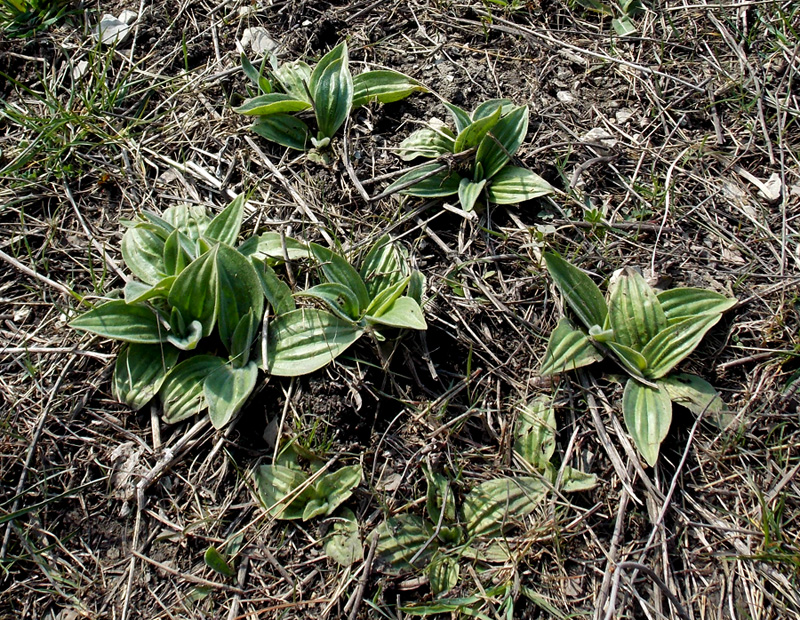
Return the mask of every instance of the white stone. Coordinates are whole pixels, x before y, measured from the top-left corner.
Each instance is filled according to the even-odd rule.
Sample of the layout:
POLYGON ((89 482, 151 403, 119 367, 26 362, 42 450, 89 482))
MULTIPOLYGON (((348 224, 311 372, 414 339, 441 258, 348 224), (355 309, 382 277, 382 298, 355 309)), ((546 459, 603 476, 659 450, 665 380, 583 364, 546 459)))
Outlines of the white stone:
POLYGON ((131 27, 114 16, 109 14, 104 14, 101 19, 99 24, 94 28, 93 35, 94 39, 104 45, 121 44, 126 40, 130 33, 131 27))
POLYGON ((134 11, 128 9, 124 9, 119 15, 118 20, 126 24, 130 25, 134 23, 138 17, 138 14, 134 11))
POLYGON ((275 51, 279 44, 271 38, 266 28, 260 27, 252 27, 244 30, 240 44, 245 49, 250 48, 254 54, 261 56, 275 51))
POLYGON ((565 91, 558 91, 556 95, 558 100, 562 103, 569 104, 575 103, 576 98, 571 92, 563 90, 565 91))

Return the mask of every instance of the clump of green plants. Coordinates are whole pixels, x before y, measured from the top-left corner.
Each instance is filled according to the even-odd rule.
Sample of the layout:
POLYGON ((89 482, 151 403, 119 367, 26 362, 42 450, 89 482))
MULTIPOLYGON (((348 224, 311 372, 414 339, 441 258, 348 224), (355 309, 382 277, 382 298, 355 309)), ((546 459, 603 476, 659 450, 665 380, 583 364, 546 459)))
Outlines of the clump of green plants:
POLYGON ((45 29, 58 21, 68 11, 68 0, 0 0, 0 29, 6 36, 14 38, 22 38, 30 36, 41 30, 45 29))
POLYGON ((235 110, 240 114, 256 117, 252 130, 266 139, 296 150, 307 150, 312 146, 318 149, 325 148, 352 111, 372 101, 387 103, 401 100, 414 92, 427 90, 418 82, 396 71, 386 70, 367 71, 355 76, 350 73, 347 43, 342 42, 322 57, 314 68, 299 60, 278 65, 275 56, 271 57, 271 69, 266 77, 243 55, 241 61, 245 73, 257 89, 257 93, 235 110), (315 137, 307 123, 295 114, 312 110, 317 130, 315 137))
POLYGON ((612 17, 611 26, 619 37, 630 36, 636 33, 637 29, 633 21, 633 18, 645 12, 644 6, 640 0, 623 0, 613 3, 603 2, 600 0, 574 0, 573 4, 598 14, 604 17, 612 17))
POLYGON ((595 283, 582 271, 554 253, 544 253, 547 269, 568 304, 588 331, 576 328, 568 318, 562 318, 551 335, 540 372, 544 375, 551 375, 589 365, 609 355, 613 356, 628 376, 623 393, 622 410, 626 426, 638 451, 649 465, 654 466, 657 461, 661 444, 671 426, 673 401, 696 413, 705 413, 717 422, 724 420, 724 404, 715 389, 699 376, 671 372, 698 346, 704 336, 737 301, 713 291, 697 288, 678 288, 660 292, 653 290, 638 271, 626 267, 611 284, 606 301, 595 283))
POLYGON ((528 106, 517 106, 505 99, 493 99, 480 104, 471 114, 452 104, 444 102, 455 123, 455 132, 439 120, 433 120, 404 140, 399 147, 399 156, 406 162, 422 157, 439 161, 415 167, 391 184, 386 191, 421 197, 442 197, 457 195, 464 211, 471 211, 482 196, 485 202, 500 204, 518 203, 552 193, 552 187, 543 179, 532 171, 508 164, 526 137, 529 118, 528 106))

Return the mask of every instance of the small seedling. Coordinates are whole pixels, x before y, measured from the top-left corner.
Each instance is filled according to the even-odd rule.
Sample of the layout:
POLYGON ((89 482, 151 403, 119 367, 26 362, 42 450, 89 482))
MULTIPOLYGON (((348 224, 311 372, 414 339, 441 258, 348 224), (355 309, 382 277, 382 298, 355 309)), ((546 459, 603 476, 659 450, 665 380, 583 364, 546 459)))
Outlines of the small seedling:
POLYGON ((279 66, 273 56, 270 76, 266 77, 243 55, 241 61, 244 72, 253 83, 259 94, 245 101, 236 111, 241 114, 256 117, 256 123, 250 128, 263 137, 289 148, 306 151, 311 146, 320 149, 328 146, 332 138, 352 111, 372 101, 387 103, 401 100, 414 92, 427 90, 418 82, 398 72, 388 70, 368 71, 353 77, 350 72, 347 43, 342 42, 325 55, 313 69, 303 61, 293 61, 279 66), (317 133, 315 138, 306 122, 294 115, 311 109, 316 121, 317 133))
POLYGON ((552 193, 552 187, 538 175, 528 169, 507 165, 526 137, 529 113, 527 106, 517 106, 505 99, 494 99, 482 103, 470 114, 449 102, 445 104, 455 123, 455 132, 440 121, 432 121, 425 127, 414 132, 400 144, 399 155, 406 162, 420 157, 440 160, 413 168, 390 185, 386 192, 398 191, 402 194, 421 197, 445 197, 457 194, 462 208, 470 212, 482 195, 487 202, 499 204, 517 203, 552 193))
POLYGON ((625 268, 609 289, 607 302, 598 288, 586 274, 554 253, 544 253, 547 269, 569 305, 589 332, 578 329, 566 318, 561 319, 550 337, 541 372, 545 376, 582 367, 599 360, 611 353, 629 376, 624 389, 622 407, 625 424, 638 450, 648 464, 654 466, 658 458, 660 446, 670 427, 673 401, 697 413, 705 413, 720 423, 724 416, 724 404, 715 389, 700 377, 686 374, 671 374, 674 368, 696 348, 704 336, 737 301, 715 292, 697 288, 679 288, 656 293, 636 270, 625 268))
POLYGON ((641 0, 621 0, 616 3, 609 3, 598 0, 573 0, 576 5, 605 17, 612 17, 611 25, 618 36, 622 37, 636 34, 637 30, 632 18, 637 16, 644 12, 644 7, 641 0))

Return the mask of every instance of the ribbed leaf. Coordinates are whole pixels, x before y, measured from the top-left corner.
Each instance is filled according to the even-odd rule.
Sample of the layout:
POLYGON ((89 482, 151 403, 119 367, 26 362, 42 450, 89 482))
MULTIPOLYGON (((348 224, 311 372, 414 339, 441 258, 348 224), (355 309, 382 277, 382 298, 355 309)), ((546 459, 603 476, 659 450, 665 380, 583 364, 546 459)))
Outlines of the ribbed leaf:
POLYGON ((501 478, 490 480, 479 485, 470 491, 464 499, 462 509, 464 523, 470 537, 499 533, 505 526, 513 524, 519 519, 532 512, 545 497, 547 492, 545 484, 538 478, 518 476, 513 478, 501 478))
POLYGON ((311 253, 318 262, 326 279, 330 282, 341 284, 350 289, 356 297, 359 313, 365 311, 369 305, 370 299, 364 281, 358 272, 340 255, 325 247, 313 243, 308 245, 311 253))
POLYGON ((125 285, 123 291, 125 302, 129 304, 133 304, 140 303, 155 298, 166 298, 176 277, 175 275, 164 278, 154 285, 151 286, 134 280, 129 280, 125 285))
POLYGON ((457 135, 454 147, 454 153, 458 153, 477 146, 487 133, 490 130, 498 123, 502 110, 498 107, 489 115, 473 121, 461 131, 457 135))
POLYGON ((469 212, 473 210, 475 203, 480 196, 483 189, 486 184, 486 180, 482 180, 478 182, 473 182, 466 178, 462 178, 459 184, 458 197, 459 195, 459 201, 464 211, 469 212))
POLYGON ((555 451, 556 426, 555 411, 550 398, 540 396, 524 406, 520 410, 514 434, 514 450, 533 467, 543 470, 550 461, 555 451))
POLYGON ((235 368, 229 365, 224 365, 208 374, 203 383, 203 392, 209 411, 209 417, 215 429, 221 429, 229 423, 244 404, 256 385, 258 368, 253 361, 241 368, 235 368))
MULTIPOLYGON (((314 485, 315 496, 325 500, 326 508, 324 512, 318 512, 312 516, 327 516, 331 514, 345 501, 352 495, 354 489, 360 483, 362 476, 362 470, 360 464, 350 465, 324 475, 317 480, 314 485)), ((308 515, 304 520, 313 517, 308 515)))
POLYGON ((403 293, 406 289, 410 281, 410 277, 406 277, 388 286, 376 294, 372 299, 364 314, 375 316, 380 316, 387 312, 394 303, 403 293))
POLYGON ((466 111, 455 105, 447 102, 442 102, 444 106, 448 109, 455 123, 457 133, 461 133, 465 129, 473 122, 470 116, 466 111))
POLYGON ((496 99, 490 99, 479 104, 472 112, 471 117, 473 121, 490 116, 495 113, 497 109, 501 109, 501 116, 505 115, 515 107, 511 100, 503 98, 498 98, 496 99))
POLYGON ((404 99, 414 92, 427 92, 426 88, 417 81, 396 71, 386 70, 376 70, 362 73, 353 78, 353 94, 352 107, 356 108, 365 105, 371 101, 378 101, 382 103, 390 103, 404 99))
POLYGON ((670 397, 662 387, 654 388, 640 384, 634 379, 628 379, 624 390, 622 407, 625 423, 637 449, 650 466, 654 466, 658 458, 660 446, 669 431, 672 417, 672 407, 670 397))
POLYGON ((273 74, 278 81, 285 92, 298 100, 305 101, 311 104, 311 100, 309 96, 309 85, 311 78, 312 71, 309 65, 302 61, 294 61, 285 63, 273 71, 273 74))
POLYGON ((642 352, 648 363, 647 377, 657 379, 664 376, 695 349, 709 329, 715 325, 721 318, 721 314, 710 314, 684 319, 667 327, 657 334, 644 348, 642 352))
POLYGON ((327 556, 342 566, 347 567, 363 559, 363 549, 359 533, 359 526, 354 513, 346 508, 342 508, 337 516, 333 517, 333 530, 324 548, 327 556))
POLYGON ((374 244, 363 260, 359 272, 366 285, 369 298, 374 299, 379 293, 403 280, 409 275, 408 258, 407 253, 400 244, 393 243, 388 235, 384 235, 374 244))
POLYGON ((728 410, 723 400, 713 386, 698 376, 690 374, 675 373, 658 381, 658 385, 666 391, 672 401, 688 409, 697 415, 704 414, 704 418, 723 431, 735 417, 728 410))
POLYGON ((208 406, 204 394, 204 382, 211 373, 225 366, 225 361, 216 356, 208 355, 197 355, 178 364, 169 372, 162 385, 159 394, 163 407, 164 420, 168 423, 175 423, 205 410, 208 406))
POLYGON ((446 127, 439 129, 430 127, 426 127, 415 131, 399 144, 398 154, 401 159, 405 161, 410 161, 419 157, 430 158, 436 158, 445 154, 454 152, 455 142, 454 138, 446 127))
POLYGON ((212 332, 217 315, 218 293, 217 256, 219 245, 195 260, 181 272, 173 284, 168 299, 170 305, 179 310, 185 321, 189 322, 193 320, 199 321, 203 327, 203 336, 207 336, 212 332))
POLYGON ((140 225, 128 229, 123 236, 121 244, 121 251, 125 265, 138 278, 147 284, 154 285, 167 275, 167 270, 163 259, 163 255, 166 235, 159 235, 147 226, 140 225))
POLYGON ((122 349, 115 363, 112 385, 112 391, 115 398, 120 401, 125 403, 135 411, 139 410, 153 398, 160 388, 169 370, 176 364, 179 354, 177 349, 167 344, 131 344, 122 349))
MULTIPOLYGON (((197 205, 180 204, 169 208, 163 213, 163 224, 177 228, 193 242, 197 241, 200 236, 204 234, 210 220, 205 207, 197 205)), ((156 221, 151 214, 144 213, 149 220, 156 221)))
POLYGON ((545 252, 544 257, 548 271, 569 305, 588 329, 595 325, 603 326, 607 315, 606 303, 600 290, 586 274, 566 261, 555 253, 545 252))
POLYGON ((500 171, 517 151, 527 134, 529 115, 527 106, 519 106, 501 118, 479 145, 476 154, 476 163, 482 164, 483 178, 490 179, 500 171))
POLYGON ((603 356, 593 345, 584 332, 574 328, 568 319, 562 318, 551 334, 540 373, 543 377, 582 367, 601 360, 603 356))
POLYGON ((332 137, 350 113, 353 97, 353 82, 348 65, 349 60, 346 42, 342 42, 325 55, 316 66, 312 72, 309 87, 312 94, 319 132, 324 137, 332 137))
POLYGON ((259 135, 282 146, 302 151, 306 150, 310 142, 310 131, 305 122, 287 114, 275 114, 270 116, 260 117, 250 129, 259 135))
POLYGON ((438 556, 431 561, 425 569, 425 573, 428 577, 432 594, 437 597, 445 594, 456 586, 458 582, 460 570, 458 562, 454 558, 447 556, 438 556))
POLYGON ((294 310, 296 307, 292 294, 291 289, 286 283, 279 279, 272 268, 264 262, 257 259, 252 259, 262 287, 263 292, 272 308, 274 313, 280 315, 294 310))
POLYGON ((279 233, 273 232, 266 232, 259 236, 251 237, 237 248, 239 252, 248 257, 255 258, 262 261, 269 260, 275 262, 291 261, 309 258, 310 254, 307 246, 291 237, 283 236, 279 233))
POLYGON ((245 194, 240 194, 230 202, 209 224, 205 232, 205 237, 210 240, 217 241, 230 246, 234 246, 237 242, 243 219, 245 198, 245 194))
POLYGON ((505 166, 492 178, 487 192, 489 201, 496 204, 513 204, 550 194, 554 190, 547 182, 538 175, 529 170, 512 166, 505 166))
POLYGON ((121 300, 115 300, 100 305, 72 320, 69 324, 72 328, 93 333, 105 337, 125 342, 143 344, 151 344, 166 342, 168 333, 166 329, 160 325, 157 315, 150 307, 144 304, 129 304, 121 300))
POLYGON ((217 295, 217 306, 219 335, 225 347, 231 352, 231 339, 236 328, 243 317, 251 311, 259 322, 264 310, 264 296, 259 277, 251 261, 233 248, 221 243, 216 251, 217 295))
POLYGON ((302 291, 299 295, 316 298, 321 301, 335 314, 344 320, 353 322, 358 321, 361 317, 361 310, 359 309, 358 300, 352 290, 348 287, 342 284, 333 282, 326 282, 302 291))
POLYGON ((268 357, 266 370, 271 374, 279 376, 296 376, 311 373, 330 363, 362 335, 363 329, 330 313, 315 309, 299 309, 280 316, 270 324, 268 338, 268 357))
POLYGON ((423 313, 417 302, 409 297, 400 297, 393 302, 389 307, 378 316, 367 316, 368 322, 397 328, 403 328, 419 330, 426 330, 427 328, 423 313))
POLYGON ((235 112, 248 116, 267 116, 277 114, 283 114, 301 111, 310 108, 311 104, 308 101, 295 98, 294 96, 281 93, 268 93, 247 100, 240 106, 234 109, 235 112))
POLYGON ((738 300, 728 298, 723 295, 713 291, 697 288, 676 288, 659 293, 657 297, 662 306, 667 319, 671 322, 686 318, 704 314, 722 313, 729 309, 736 304, 738 300))
POLYGON ((163 259, 164 267, 167 274, 177 276, 194 258, 192 251, 192 241, 178 229, 175 229, 167 238, 164 244, 163 259))
POLYGON ((280 465, 263 465, 257 469, 254 475, 260 501, 269 514, 277 519, 290 520, 302 518, 305 506, 314 496, 314 490, 312 486, 308 487, 293 499, 286 501, 289 496, 307 480, 308 475, 300 470, 280 465))
POLYGON ((653 290, 638 271, 625 268, 611 287, 609 293, 608 314, 609 322, 614 334, 614 340, 618 343, 639 351, 659 332, 666 327, 667 321, 660 303, 653 290))
POLYGON ((399 191, 403 194, 420 197, 444 197, 458 193, 459 185, 461 179, 455 172, 445 169, 432 175, 430 174, 442 165, 435 162, 415 168, 403 175, 387 188, 387 192, 395 191, 395 188, 403 187, 409 182, 419 179, 416 183, 399 191))
POLYGON ((613 340, 609 340, 604 343, 615 355, 620 363, 631 375, 642 378, 645 376, 647 367, 647 359, 639 352, 634 349, 613 340))
POLYGON ((423 547, 432 535, 433 531, 432 525, 416 515, 400 514, 389 518, 378 526, 377 556, 386 566, 386 570, 392 572, 405 571, 424 566, 438 548, 438 544, 435 539, 425 548, 416 561, 416 566, 412 566, 409 562, 423 547))

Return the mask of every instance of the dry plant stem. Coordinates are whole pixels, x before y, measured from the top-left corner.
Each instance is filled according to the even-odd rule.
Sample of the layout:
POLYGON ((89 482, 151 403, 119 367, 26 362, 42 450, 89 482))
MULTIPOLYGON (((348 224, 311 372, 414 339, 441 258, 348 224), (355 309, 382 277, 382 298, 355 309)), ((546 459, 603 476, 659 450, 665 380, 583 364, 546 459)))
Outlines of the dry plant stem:
MULTIPOLYGON (((246 581, 249 565, 249 560, 248 556, 243 556, 237 575, 237 583, 239 588, 243 589, 246 581)), ((239 610, 241 599, 241 594, 235 593, 231 602, 231 607, 227 616, 227 620, 232 620, 237 617, 239 610)))
POLYGON ((333 240, 328 233, 309 205, 289 181, 267 156, 249 136, 245 136, 245 140, 259 157, 260 159, 291 196, 302 213, 316 225, 321 235, 329 245, 331 247, 335 247, 333 240))
POLYGON ((127 620, 130 609, 130 602, 133 590, 133 585, 135 574, 135 570, 137 558, 135 553, 138 547, 141 533, 142 511, 137 509, 135 520, 133 538, 131 545, 131 549, 130 562, 128 568, 128 577, 126 583, 125 597, 121 614, 121 620, 127 620))
POLYGON ((683 620, 691 620, 685 609, 677 597, 667 586, 657 574, 648 566, 634 562, 625 561, 617 564, 614 576, 614 581, 609 601, 609 606, 604 620, 612 620, 614 616, 616 598, 618 593, 620 579, 622 571, 626 569, 633 569, 641 572, 647 575, 653 582, 666 596, 672 605, 679 617, 683 620))
POLYGON ((370 198, 357 176, 351 161, 350 162, 349 143, 350 128, 351 122, 351 118, 349 115, 345 121, 343 133, 342 160, 347 172, 360 195, 366 202, 370 202, 370 198))
POLYGON ((672 192, 671 190, 672 176, 678 162, 694 145, 691 145, 684 148, 671 164, 666 174, 665 187, 665 203, 664 212, 660 226, 653 245, 650 267, 651 274, 655 274, 655 260, 658 247, 662 232, 670 212, 672 192))
MULTIPOLYGON (((621 493, 615 526, 609 550, 607 554, 607 562, 595 607, 594 619, 599 620, 608 599, 610 588, 612 584, 612 578, 618 552, 623 535, 624 525, 627 508, 630 496, 623 486, 621 493)), ((629 468, 629 474, 632 473, 629 468)))
POLYGON ((204 586, 218 589, 240 595, 245 594, 241 588, 222 583, 212 581, 191 574, 183 573, 167 565, 148 557, 134 549, 131 552, 134 556, 172 575, 177 576, 184 580, 204 586))
MULTIPOLYGON (((16 498, 13 503, 10 512, 15 514, 19 509, 23 498, 22 493, 33 458, 46 421, 56 396, 59 392, 62 383, 70 370, 75 359, 74 355, 68 359, 54 385, 37 423, 36 428, 30 442, 26 456, 14 494, 16 498)), ((5 560, 14 519, 8 522, 0 551, 0 559, 5 560)))
POLYGON ((355 593, 345 606, 345 611, 352 605, 348 620, 355 620, 362 603, 364 594, 366 589, 374 560, 378 542, 377 532, 372 535, 372 539, 366 560, 363 565, 362 573, 355 593))
POLYGON ((59 291, 69 297, 73 297, 83 304, 83 298, 77 293, 64 285, 54 281, 47 277, 40 274, 11 256, 0 250, 0 259, 2 259, 20 271, 59 291))

